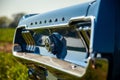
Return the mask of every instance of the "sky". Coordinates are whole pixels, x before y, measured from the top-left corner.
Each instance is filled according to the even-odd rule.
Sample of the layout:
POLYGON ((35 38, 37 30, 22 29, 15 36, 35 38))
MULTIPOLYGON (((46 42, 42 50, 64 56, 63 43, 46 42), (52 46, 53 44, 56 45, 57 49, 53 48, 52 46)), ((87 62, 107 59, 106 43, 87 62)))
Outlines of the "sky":
POLYGON ((89 0, 0 0, 0 16, 4 16, 11 17, 11 15, 18 13, 22 13, 21 12, 28 14, 38 13, 42 13, 53 10, 69 6, 81 3, 88 1, 91 1, 89 0))

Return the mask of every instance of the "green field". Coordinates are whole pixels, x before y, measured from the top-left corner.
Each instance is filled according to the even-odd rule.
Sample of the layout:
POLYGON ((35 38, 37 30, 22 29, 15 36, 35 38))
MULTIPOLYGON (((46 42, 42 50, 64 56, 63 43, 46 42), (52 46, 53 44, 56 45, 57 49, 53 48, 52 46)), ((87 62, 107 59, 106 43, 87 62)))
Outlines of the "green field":
POLYGON ((12 43, 14 34, 15 29, 11 28, 0 28, 0 42, 7 42, 12 43))
MULTIPOLYGON (((27 67, 18 62, 15 57, 11 54, 11 51, 7 52, 3 51, 5 50, 0 50, 0 80, 28 80, 27 69, 27 67)), ((12 44, 14 33, 15 29, 7 28, 0 28, 0 48, 8 44, 8 45, 11 44, 12 44)), ((11 47, 13 46, 9 46, 7 47, 11 47)), ((7 48, 6 46, 5 48, 7 48)))
POLYGON ((26 66, 25 66, 20 63, 13 57, 11 53, 8 53, 0 52, 0 80, 28 80, 27 70, 26 66))

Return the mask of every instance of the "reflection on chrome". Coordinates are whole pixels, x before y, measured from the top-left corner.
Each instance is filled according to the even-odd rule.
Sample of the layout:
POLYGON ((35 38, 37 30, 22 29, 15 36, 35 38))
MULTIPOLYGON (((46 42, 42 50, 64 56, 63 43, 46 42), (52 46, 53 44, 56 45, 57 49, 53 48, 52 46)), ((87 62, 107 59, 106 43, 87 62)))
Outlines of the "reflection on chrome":
POLYGON ((94 22, 92 20, 93 17, 89 16, 91 17, 86 17, 72 18, 69 24, 69 28, 67 25, 63 27, 64 26, 56 27, 47 28, 31 29, 25 29, 24 26, 19 28, 19 27, 17 28, 15 36, 13 53, 14 53, 15 56, 23 58, 29 60, 41 63, 55 68, 77 76, 81 76, 84 74, 89 62, 90 56, 89 48, 90 44, 90 36, 91 32, 90 28, 94 25, 90 23, 94 22), (73 21, 79 21, 79 22, 74 24, 73 21))

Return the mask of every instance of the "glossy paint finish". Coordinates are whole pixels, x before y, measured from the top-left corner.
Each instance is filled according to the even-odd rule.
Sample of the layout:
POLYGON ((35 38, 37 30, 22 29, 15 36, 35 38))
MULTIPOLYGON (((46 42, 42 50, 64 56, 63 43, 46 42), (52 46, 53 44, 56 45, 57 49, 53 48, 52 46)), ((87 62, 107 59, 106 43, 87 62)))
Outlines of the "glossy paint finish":
MULTIPOLYGON (((33 15, 28 17, 23 17, 20 21, 18 27, 17 27, 15 36, 13 54, 18 57, 29 60, 44 64, 68 73, 77 76, 81 77, 85 74, 87 67, 88 69, 89 59, 87 64, 86 62, 85 64, 85 58, 88 53, 89 53, 87 59, 90 55, 90 53, 100 53, 102 58, 103 57, 107 57, 109 65, 108 76, 109 77, 113 76, 114 80, 116 76, 120 74, 114 71, 118 70, 119 65, 119 61, 118 63, 119 58, 117 55, 119 55, 119 46, 117 43, 119 43, 119 38, 117 38, 117 37, 119 33, 119 30, 116 30, 115 23, 115 5, 111 3, 113 2, 111 1, 97 0, 95 1, 87 2, 83 4, 80 4, 73 6, 57 10, 46 13, 33 15), (67 54, 63 60, 57 58, 56 55, 52 54, 45 48, 45 44, 44 41, 47 37, 56 32, 57 32, 61 34, 65 38, 67 45, 66 44, 67 50, 67 54), (111 70, 112 71, 116 74, 115 75, 111 74, 111 70), (115 54, 118 53, 116 56, 113 57, 113 54, 115 54), (37 57, 32 57, 28 55, 33 55, 37 57), (69 66, 60 66, 63 65, 66 64, 69 66), (90 17, 90 20, 86 19, 86 18, 90 17), (81 72, 83 73, 79 73, 79 70, 83 71, 81 72), (48 59, 50 62, 49 64, 47 61, 48 59), (112 66, 115 65, 116 69, 112 66), (77 68, 83 68, 81 69, 77 70, 79 69, 77 68), (118 65, 115 64, 116 62, 118 65), (110 14, 107 13, 110 12, 110 14), (26 53, 26 55, 23 54, 26 53), (116 31, 117 33, 114 32, 116 31), (116 41, 116 38, 117 42, 114 41, 116 41), (58 61, 57 63, 55 62, 58 61)), ((119 20, 117 17, 117 22, 119 22, 119 20)), ((119 29, 118 26, 117 29, 119 29)))

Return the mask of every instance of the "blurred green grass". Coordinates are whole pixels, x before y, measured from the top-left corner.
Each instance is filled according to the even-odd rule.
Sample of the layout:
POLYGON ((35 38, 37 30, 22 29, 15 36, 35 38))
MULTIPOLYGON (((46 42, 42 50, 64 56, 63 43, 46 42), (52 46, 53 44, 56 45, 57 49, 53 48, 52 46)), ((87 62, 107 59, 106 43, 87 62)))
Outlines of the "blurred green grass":
POLYGON ((7 42, 12 43, 15 29, 13 28, 0 28, 0 42, 7 42))
POLYGON ((18 62, 15 58, 11 53, 8 53, 0 52, 0 80, 28 80, 27 69, 27 67, 18 62))
MULTIPOLYGON (((11 52, 4 52, 3 50, 1 51, 0 52, 0 80, 28 80, 28 72, 26 71, 28 71, 26 66, 21 64, 21 62, 20 64, 12 54, 11 52)), ((10 43, 11 45, 13 40, 14 34, 15 29, 13 28, 0 28, 0 47, 1 47, 7 44, 9 45, 10 43)), ((8 46, 11 47, 13 46, 8 46)))

